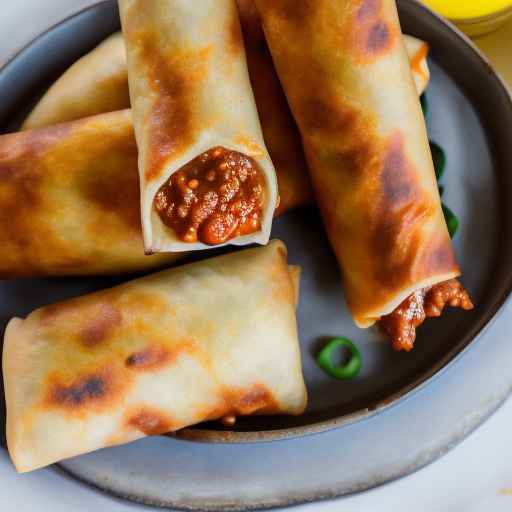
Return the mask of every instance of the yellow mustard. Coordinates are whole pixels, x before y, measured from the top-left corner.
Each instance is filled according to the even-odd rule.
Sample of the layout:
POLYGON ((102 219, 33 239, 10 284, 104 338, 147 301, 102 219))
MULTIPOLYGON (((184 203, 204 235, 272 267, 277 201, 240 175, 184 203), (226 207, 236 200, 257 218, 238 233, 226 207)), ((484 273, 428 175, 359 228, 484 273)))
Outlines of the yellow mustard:
POLYGON ((452 21, 461 29, 469 35, 475 36, 484 34, 496 29, 500 26, 512 16, 512 0, 424 0, 424 3, 440 14, 448 18, 452 21))

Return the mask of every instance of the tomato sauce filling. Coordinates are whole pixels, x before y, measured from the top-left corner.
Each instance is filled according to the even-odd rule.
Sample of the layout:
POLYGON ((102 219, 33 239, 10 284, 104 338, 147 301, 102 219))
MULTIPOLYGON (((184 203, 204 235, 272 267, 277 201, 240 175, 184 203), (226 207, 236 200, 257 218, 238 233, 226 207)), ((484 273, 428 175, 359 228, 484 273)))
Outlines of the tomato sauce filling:
POLYGON ((163 223, 172 228, 180 240, 190 243, 199 241, 208 245, 215 245, 223 243, 235 237, 252 233, 260 230, 266 197, 265 179, 262 171, 256 162, 251 158, 238 152, 219 147, 215 147, 200 155, 175 172, 159 190, 155 196, 154 205, 163 223))
POLYGON ((380 324, 385 333, 390 336, 393 348, 398 351, 403 350, 408 351, 412 350, 416 336, 416 328, 424 322, 427 317, 440 317, 446 304, 452 307, 457 307, 467 310, 473 309, 473 305, 468 293, 457 279, 452 279, 433 286, 417 290, 399 305, 392 313, 381 318, 380 324))

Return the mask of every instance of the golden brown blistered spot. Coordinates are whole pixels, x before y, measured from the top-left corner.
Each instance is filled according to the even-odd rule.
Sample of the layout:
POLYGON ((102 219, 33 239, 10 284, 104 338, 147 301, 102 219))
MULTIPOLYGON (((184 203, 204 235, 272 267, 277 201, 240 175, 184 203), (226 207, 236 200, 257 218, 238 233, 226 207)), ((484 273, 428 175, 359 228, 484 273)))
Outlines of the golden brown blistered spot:
POLYGON ((125 425, 130 429, 136 429, 148 436, 162 434, 176 429, 173 425, 173 420, 169 413, 148 406, 142 406, 134 411, 128 413, 125 425))
POLYGON ((210 414, 208 419, 216 419, 225 416, 239 416, 248 415, 256 413, 261 414, 276 414, 280 412, 280 407, 272 392, 263 383, 255 383, 248 389, 233 389, 225 388, 222 393, 224 405, 223 404, 222 411, 218 409, 214 412, 210 414))
MULTIPOLYGON (((11 158, 11 154, 0 160, 0 190, 3 189, 0 199, 0 206, 4 216, 0 228, 0 237, 3 241, 4 249, 7 242, 11 246, 11 250, 18 250, 21 255, 32 243, 32 232, 34 228, 30 223, 32 212, 41 208, 44 200, 42 196, 42 187, 43 179, 37 166, 38 154, 27 145, 22 154, 23 158, 11 158)), ((47 242, 51 243, 54 239, 49 232, 45 232, 48 237, 47 242)), ((2 144, 6 139, 0 137, 0 151, 2 151, 2 144)))
MULTIPOLYGON (((108 159, 119 158, 119 162, 113 162, 109 166, 106 159, 104 168, 99 172, 90 173, 84 176, 80 185, 83 197, 101 210, 116 215, 131 232, 141 234, 140 201, 139 176, 137 163, 138 153, 133 131, 129 137, 122 137, 117 146, 114 141, 109 145, 108 153, 104 156, 108 159)), ((100 232, 105 229, 105 224, 100 222, 97 227, 100 232)))
POLYGON ((364 0, 355 11, 353 33, 354 45, 358 54, 358 60, 362 62, 372 62, 392 49, 398 37, 399 33, 398 29, 388 21, 383 18, 383 9, 382 0, 364 0))
MULTIPOLYGON (((376 134, 376 119, 362 111, 353 108, 337 95, 331 95, 325 90, 324 98, 308 97, 306 101, 301 102, 299 112, 301 122, 310 135, 306 143, 312 142, 314 147, 317 140, 321 141, 331 136, 333 147, 324 156, 329 162, 332 167, 342 169, 347 176, 355 180, 364 180, 366 176, 373 174, 374 168, 379 165, 379 157, 381 146, 380 138, 376 134), (343 136, 332 138, 332 133, 343 134, 343 136)), ((316 148, 309 151, 309 158, 313 161, 319 155, 316 148)))
POLYGON ((431 274, 437 274, 447 272, 460 272, 455 256, 454 250, 450 240, 446 233, 443 233, 442 236, 438 236, 437 239, 432 242, 433 249, 426 254, 427 259, 424 266, 427 272, 431 274))
POLYGON ((388 24, 383 21, 377 21, 370 29, 368 35, 367 44, 366 44, 368 53, 372 54, 376 54, 383 51, 387 48, 390 43, 391 39, 391 32, 388 24))
POLYGON ((164 294, 155 292, 149 292, 137 290, 131 290, 130 293, 124 295, 120 300, 120 306, 128 317, 135 317, 142 311, 144 311, 144 317, 167 316, 175 314, 175 310, 170 306, 167 298, 164 294))
POLYGON ((327 91, 323 99, 318 98, 308 99, 301 107, 300 111, 303 121, 308 127, 312 139, 320 141, 331 133, 345 134, 332 140, 333 147, 329 152, 328 156, 333 166, 339 167, 350 176, 355 179, 363 179, 365 174, 369 174, 373 165, 375 165, 380 147, 380 141, 376 134, 376 119, 363 111, 357 110, 335 94, 331 95, 327 91))
POLYGON ((131 383, 130 379, 124 374, 115 369, 113 365, 107 364, 80 375, 65 374, 66 369, 55 372, 48 377, 47 382, 42 386, 45 391, 42 405, 43 409, 59 410, 66 413, 83 415, 93 413, 99 413, 110 410, 119 405, 131 383))
POLYGON ((310 95, 307 100, 301 105, 300 114, 304 128, 307 133, 320 134, 325 134, 335 132, 351 132, 357 130, 361 118, 356 110, 346 107, 340 100, 332 105, 327 96, 320 96, 310 95))
POLYGON ((87 347, 93 347, 103 342, 108 340, 116 328, 120 326, 122 322, 122 314, 117 308, 107 302, 99 304, 94 311, 89 311, 84 314, 85 324, 81 330, 79 336, 83 344, 87 347))
POLYGON ((420 228, 424 218, 434 212, 433 202, 424 194, 418 178, 418 174, 405 151, 403 139, 403 135, 397 130, 388 139, 382 162, 380 177, 382 194, 374 212, 375 222, 371 234, 374 253, 380 255, 375 260, 375 280, 386 286, 394 286, 406 282, 418 253, 418 248, 423 239, 420 228))
POLYGON ((97 340, 101 335, 105 335, 114 328, 120 325, 122 320, 122 315, 118 307, 118 302, 123 293, 119 290, 111 289, 89 295, 51 304, 38 310, 41 325, 46 328, 54 326, 65 325, 67 332, 75 332, 79 334, 80 340, 86 345, 91 346, 95 344, 92 340, 97 340))
POLYGON ((369 19, 374 20, 378 17, 381 10, 382 4, 382 0, 363 0, 361 4, 357 10, 357 20, 360 22, 364 22, 369 19))
POLYGON ((403 137, 399 131, 395 131, 388 141, 387 148, 384 158, 380 177, 385 198, 389 203, 392 208, 398 208, 405 203, 414 201, 419 192, 416 183, 415 173, 412 167, 412 163, 409 161, 404 149, 403 137))
MULTIPOLYGON (((173 354, 170 350, 163 346, 150 346, 142 351, 135 352, 126 358, 125 364, 128 368, 140 371, 153 371, 161 368, 170 363, 173 354)), ((174 356, 176 357, 176 352, 174 352, 174 356)))
POLYGON ((38 130, 0 136, 0 274, 9 277, 15 275, 30 275, 43 268, 47 259, 55 259, 66 265, 78 266, 88 263, 70 254, 69 246, 58 237, 52 227, 40 221, 37 212, 58 209, 58 204, 48 204, 46 191, 48 181, 47 174, 52 172, 48 167, 52 163, 47 155, 51 155, 53 148, 69 135, 80 122, 58 125, 38 130), (52 255, 47 255, 45 249, 52 247, 52 255))
POLYGON ((75 298, 70 300, 54 303, 46 306, 39 310, 41 324, 44 326, 49 326, 70 315, 75 315, 78 310, 80 304, 84 303, 88 299, 82 298, 75 298))
POLYGON ((220 397, 219 402, 198 412, 198 421, 205 421, 218 420, 225 417, 232 417, 254 414, 279 414, 281 409, 272 392, 263 383, 256 383, 246 389, 240 388, 229 388, 220 384, 220 397))
POLYGON ((274 0, 272 9, 283 19, 292 24, 302 24, 307 20, 313 17, 318 10, 318 8, 321 3, 325 3, 325 0, 302 0, 298 1, 282 0, 274 0))
POLYGON ((210 47, 193 50, 174 51, 169 55, 162 54, 159 42, 161 36, 151 28, 145 27, 134 32, 132 36, 137 49, 138 61, 147 77, 149 86, 153 90, 155 101, 151 108, 151 112, 146 121, 148 129, 148 151, 146 155, 145 170, 146 179, 150 181, 159 176, 163 170, 162 166, 166 160, 179 154, 192 143, 198 130, 198 120, 195 112, 198 88, 206 73, 206 62, 211 51, 210 47))
POLYGON ((210 369, 209 361, 205 359, 205 354, 193 340, 186 339, 166 346, 162 345, 152 345, 140 351, 134 352, 127 357, 125 362, 126 367, 136 371, 156 371, 164 367, 172 365, 183 355, 187 355, 199 361, 205 368, 210 369))

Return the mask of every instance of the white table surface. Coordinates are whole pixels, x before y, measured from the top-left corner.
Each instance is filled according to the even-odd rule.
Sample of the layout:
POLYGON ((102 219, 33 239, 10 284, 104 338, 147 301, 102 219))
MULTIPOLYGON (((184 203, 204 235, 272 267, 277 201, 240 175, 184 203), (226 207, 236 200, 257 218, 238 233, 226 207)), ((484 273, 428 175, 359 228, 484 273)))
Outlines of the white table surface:
MULTIPOLYGON (((508 400, 488 421, 462 443, 438 461, 410 476, 367 492, 333 501, 295 507, 294 512, 374 511, 385 512, 411 511, 418 512, 438 512, 463 510, 467 512, 508 512, 512 510, 512 400, 508 400)), ((145 510, 149 509, 110 498, 103 494, 92 490, 52 470, 42 470, 26 475, 17 475, 4 450, 0 449, 0 485, 2 492, 0 511, 18 512, 42 510, 69 512, 104 511, 117 512, 145 510)), ((97 0, 5 0, 0 13, 0 33, 2 37, 0 48, 0 64, 36 35, 58 21, 86 6, 93 4, 97 0)), ((477 41, 512 87, 512 22, 498 32, 477 41)), ((499 321, 507 321, 507 314, 499 321)))

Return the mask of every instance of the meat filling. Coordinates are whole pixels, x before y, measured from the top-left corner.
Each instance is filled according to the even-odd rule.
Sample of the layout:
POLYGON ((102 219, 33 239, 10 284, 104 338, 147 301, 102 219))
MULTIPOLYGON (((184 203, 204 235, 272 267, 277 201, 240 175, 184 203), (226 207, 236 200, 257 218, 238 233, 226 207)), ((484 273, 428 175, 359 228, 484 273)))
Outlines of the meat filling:
POLYGON ((416 328, 424 322, 427 317, 439 317, 446 305, 469 310, 473 308, 472 302, 467 292, 457 279, 453 279, 435 285, 431 287, 421 289, 415 292, 400 304, 392 313, 381 318, 380 324, 385 333, 391 337, 393 348, 398 351, 403 350, 408 351, 412 350, 416 336, 416 328))
POLYGON ((173 230, 182 241, 191 243, 199 241, 209 245, 216 245, 238 236, 260 231, 266 195, 265 182, 263 173, 256 162, 246 155, 220 147, 215 147, 197 157, 172 175, 155 196, 154 205, 162 221, 173 230))

